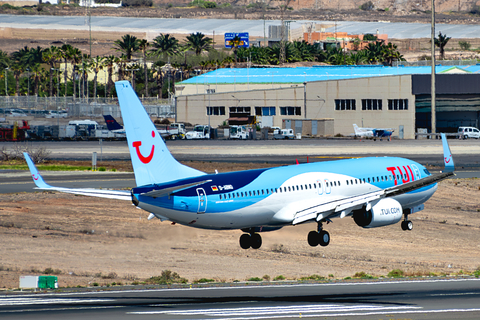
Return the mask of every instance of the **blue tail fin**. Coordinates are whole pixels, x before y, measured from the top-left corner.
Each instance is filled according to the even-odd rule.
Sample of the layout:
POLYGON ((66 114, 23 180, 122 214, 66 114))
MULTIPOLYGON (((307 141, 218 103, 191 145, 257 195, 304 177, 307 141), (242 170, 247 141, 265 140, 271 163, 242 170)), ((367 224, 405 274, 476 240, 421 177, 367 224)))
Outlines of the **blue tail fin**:
POLYGON ((119 130, 123 129, 123 125, 122 127, 111 115, 106 115, 102 116, 104 117, 108 130, 112 131, 113 130, 119 130))
POLYGON ((162 183, 176 180, 186 178, 204 175, 205 173, 181 164, 175 160, 167 148, 164 142, 128 81, 120 81, 115 83, 125 129, 137 186, 162 183))

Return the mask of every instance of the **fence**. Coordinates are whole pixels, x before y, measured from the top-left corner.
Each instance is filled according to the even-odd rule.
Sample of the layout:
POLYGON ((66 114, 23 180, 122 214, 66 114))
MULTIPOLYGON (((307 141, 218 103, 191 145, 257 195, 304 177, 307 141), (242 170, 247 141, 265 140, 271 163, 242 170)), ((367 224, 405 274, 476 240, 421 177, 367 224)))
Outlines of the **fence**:
MULTIPOLYGON (((49 97, 27 96, 2 96, 0 99, 0 117, 4 116, 8 110, 17 109, 30 116, 36 117, 44 117, 50 111, 63 110, 67 111, 69 117, 77 118, 100 117, 103 115, 109 114, 115 117, 121 117, 120 110, 118 103, 118 99, 114 98, 81 99, 70 97, 49 97)), ((174 99, 141 98, 142 103, 149 115, 163 118, 170 117, 174 117, 175 113, 175 104, 174 99)))
MULTIPOLYGON (((462 66, 475 65, 478 63, 477 60, 436 60, 436 66, 462 66)), ((406 61, 394 61, 393 64, 394 67, 401 66, 406 66, 404 67, 413 66, 431 66, 431 60, 422 60, 420 61, 414 61, 410 62, 406 61)))

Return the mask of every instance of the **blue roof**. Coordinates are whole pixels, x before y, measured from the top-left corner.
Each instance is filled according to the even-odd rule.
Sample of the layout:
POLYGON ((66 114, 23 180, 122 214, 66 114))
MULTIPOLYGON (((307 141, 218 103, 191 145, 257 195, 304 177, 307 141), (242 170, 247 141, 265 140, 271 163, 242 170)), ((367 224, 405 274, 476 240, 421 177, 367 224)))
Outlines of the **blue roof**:
MULTIPOLYGON (((254 83, 258 84, 265 83, 299 83, 317 81, 337 80, 370 77, 398 75, 423 74, 431 74, 431 66, 403 66, 393 67, 374 65, 365 65, 363 66, 321 66, 307 67, 285 68, 221 68, 183 81, 182 84, 217 84, 254 83)), ((457 67, 473 73, 480 72, 480 65, 475 65, 471 66, 457 66, 457 67)), ((452 68, 452 66, 444 66, 438 65, 435 72, 440 73, 452 68)))

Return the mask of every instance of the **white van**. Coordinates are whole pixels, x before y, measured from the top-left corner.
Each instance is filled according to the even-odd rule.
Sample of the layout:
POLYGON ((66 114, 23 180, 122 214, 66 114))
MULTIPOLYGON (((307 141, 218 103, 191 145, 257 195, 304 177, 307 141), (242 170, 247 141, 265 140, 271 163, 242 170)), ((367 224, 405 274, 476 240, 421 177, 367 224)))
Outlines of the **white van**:
POLYGON ((475 138, 475 139, 479 139, 480 137, 480 130, 474 127, 460 127, 458 128, 458 132, 461 136, 460 137, 464 139, 475 138))

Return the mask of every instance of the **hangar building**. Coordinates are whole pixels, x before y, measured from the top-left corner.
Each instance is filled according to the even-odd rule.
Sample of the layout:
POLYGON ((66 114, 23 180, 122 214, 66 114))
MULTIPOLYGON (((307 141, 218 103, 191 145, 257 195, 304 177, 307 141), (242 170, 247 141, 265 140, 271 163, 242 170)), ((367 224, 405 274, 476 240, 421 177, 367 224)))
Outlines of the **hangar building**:
MULTIPOLYGON (((220 69, 191 78, 176 85, 177 120, 197 124, 209 124, 214 127, 233 121, 254 116, 262 126, 292 128, 305 135, 305 120, 310 120, 308 135, 349 135, 353 133, 353 126, 395 128, 394 135, 400 138, 413 139, 418 128, 430 128, 430 77, 431 67, 345 66, 316 66, 314 67, 280 68, 244 68, 220 69), (316 130, 317 126, 323 125, 325 121, 333 123, 331 131, 316 130)), ((438 65, 436 69, 437 132, 456 132, 458 126, 478 126, 480 118, 480 65, 466 66, 444 66, 438 65)))

